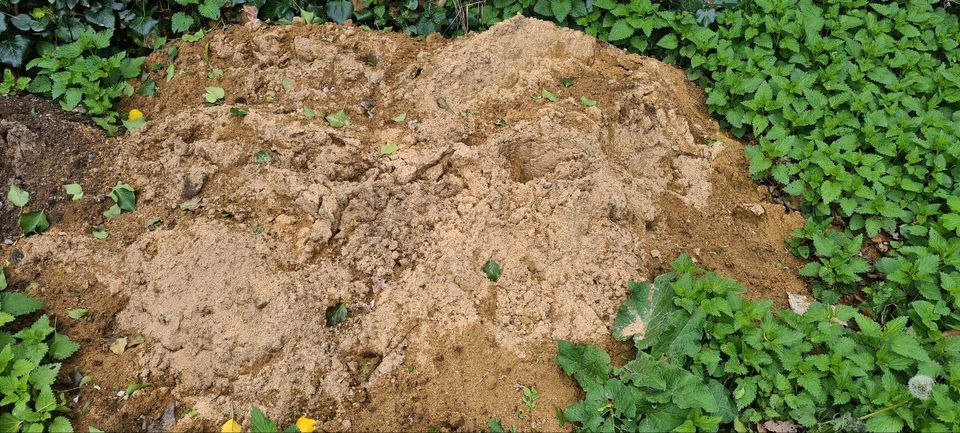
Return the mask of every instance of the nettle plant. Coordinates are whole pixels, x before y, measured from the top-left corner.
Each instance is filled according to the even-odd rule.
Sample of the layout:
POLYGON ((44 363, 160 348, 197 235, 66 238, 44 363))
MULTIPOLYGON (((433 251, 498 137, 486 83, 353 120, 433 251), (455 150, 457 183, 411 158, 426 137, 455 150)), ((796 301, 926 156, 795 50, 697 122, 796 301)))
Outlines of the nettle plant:
POLYGON ((87 113, 91 115, 96 123, 112 133, 116 132, 119 115, 112 109, 115 101, 122 96, 131 96, 135 90, 126 80, 139 76, 144 57, 127 58, 126 53, 121 52, 108 57, 101 57, 100 52, 109 46, 113 33, 112 29, 103 32, 83 31, 75 42, 60 46, 43 52, 41 56, 30 61, 25 67, 29 70, 36 70, 36 75, 27 88, 31 91, 59 101, 64 110, 73 110, 81 107, 87 113))
POLYGON ((68 358, 79 349, 79 345, 56 331, 47 315, 42 315, 28 326, 21 320, 16 320, 42 310, 42 302, 21 293, 5 291, 7 287, 4 271, 0 267, 0 431, 16 433, 21 432, 73 432, 72 424, 64 415, 71 412, 64 395, 55 393, 52 387, 61 367, 60 362, 68 358))
POLYGON ((575 378, 587 396, 564 411, 564 418, 590 431, 717 431, 722 428, 740 432, 753 431, 756 424, 772 421, 782 426, 803 427, 812 431, 958 431, 960 427, 960 336, 944 336, 937 324, 937 315, 943 313, 924 301, 914 301, 914 311, 925 313, 912 317, 902 316, 882 324, 848 306, 814 303, 802 314, 789 310, 771 310, 771 301, 749 301, 740 296, 741 285, 696 267, 688 256, 682 256, 673 263, 673 272, 658 276, 653 282, 629 282, 630 295, 618 311, 612 331, 616 340, 632 340, 637 350, 636 356, 622 367, 614 365, 609 355, 599 347, 560 341, 557 361, 562 369, 575 378))

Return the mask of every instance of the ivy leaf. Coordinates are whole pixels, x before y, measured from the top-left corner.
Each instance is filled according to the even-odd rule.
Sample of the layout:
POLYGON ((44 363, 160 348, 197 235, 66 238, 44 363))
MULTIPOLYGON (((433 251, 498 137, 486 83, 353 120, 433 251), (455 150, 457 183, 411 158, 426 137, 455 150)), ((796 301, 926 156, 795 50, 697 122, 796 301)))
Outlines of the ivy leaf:
POLYGON ((25 236, 33 234, 40 234, 50 227, 46 217, 44 210, 39 211, 29 212, 21 214, 19 221, 19 226, 22 232, 25 236))
POLYGON ((219 87, 205 87, 205 99, 207 103, 211 104, 215 104, 222 100, 225 96, 225 92, 223 88, 219 87))
POLYGON ((540 96, 545 99, 552 102, 556 102, 558 100, 558 96, 555 94, 545 89, 542 89, 541 94, 540 96))
POLYGON ((399 148, 397 144, 388 144, 381 147, 380 152, 381 156, 387 156, 392 154, 396 152, 399 148))
POLYGON ((21 208, 24 207, 29 200, 30 194, 27 192, 21 189, 16 185, 11 183, 10 188, 7 195, 7 199, 16 206, 21 208))
POLYGON ((121 210, 131 212, 136 210, 136 196, 135 189, 130 185, 120 182, 113 188, 109 194, 109 196, 121 210))
POLYGON ((492 259, 490 259, 482 266, 481 270, 486 276, 489 280, 493 282, 497 282, 502 272, 501 268, 497 262, 492 259))
POLYGON ((353 14, 353 6, 351 0, 334 0, 332 1, 328 1, 326 5, 326 13, 328 18, 338 24, 342 24, 350 18, 353 14))
POLYGON ((327 308, 325 315, 326 321, 325 327, 333 327, 341 323, 347 319, 348 313, 348 309, 345 303, 339 302, 335 305, 327 308))
POLYGON ((331 127, 337 129, 342 128, 350 124, 350 118, 346 111, 342 109, 338 111, 327 115, 325 119, 331 127))

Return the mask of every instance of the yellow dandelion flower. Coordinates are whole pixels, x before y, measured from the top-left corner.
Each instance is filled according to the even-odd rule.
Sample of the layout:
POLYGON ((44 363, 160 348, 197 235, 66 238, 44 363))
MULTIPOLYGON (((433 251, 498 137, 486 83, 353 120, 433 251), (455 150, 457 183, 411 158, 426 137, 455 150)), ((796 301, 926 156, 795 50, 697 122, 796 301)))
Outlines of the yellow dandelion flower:
POLYGON ((316 420, 304 417, 300 417, 295 424, 301 433, 313 433, 315 430, 317 421, 316 420))
POLYGON ((221 433, 241 433, 242 429, 240 424, 233 419, 231 419, 222 425, 221 429, 221 433))
POLYGON ((135 121, 143 118, 143 114, 140 110, 136 109, 131 109, 128 115, 128 120, 131 121, 135 121))

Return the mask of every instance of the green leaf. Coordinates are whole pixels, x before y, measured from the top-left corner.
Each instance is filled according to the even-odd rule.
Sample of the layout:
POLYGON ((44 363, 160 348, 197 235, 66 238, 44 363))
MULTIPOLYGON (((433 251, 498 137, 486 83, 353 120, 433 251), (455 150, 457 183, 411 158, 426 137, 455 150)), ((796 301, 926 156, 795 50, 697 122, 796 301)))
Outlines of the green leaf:
POLYGON ((84 317, 88 314, 88 310, 86 309, 78 308, 80 309, 74 309, 70 310, 67 312, 67 316, 71 318, 76 320, 80 319, 84 317))
POLYGON ((405 113, 401 113, 393 117, 392 120, 397 123, 400 123, 405 121, 406 119, 406 113, 404 112, 405 113))
POLYGON ((584 390, 588 391, 593 388, 601 386, 608 380, 611 369, 609 355, 602 349, 592 346, 581 344, 573 344, 564 340, 558 340, 558 348, 557 363, 567 375, 572 375, 584 390))
POLYGON ((254 155, 254 159, 257 164, 262 165, 272 162, 272 155, 269 151, 265 150, 260 150, 254 155))
POLYGON ((281 80, 281 86, 283 90, 288 91, 291 87, 291 82, 288 76, 284 75, 281 80))
POLYGON ((32 234, 39 234, 49 228, 49 223, 43 210, 40 211, 28 212, 20 214, 19 222, 19 226, 22 232, 26 236, 32 234))
POLYGON ((47 431, 50 433, 73 433, 74 431, 73 427, 69 420, 62 416, 56 416, 49 425, 47 431))
POLYGON ((381 156, 387 156, 392 154, 396 152, 399 148, 400 147, 396 144, 388 144, 381 147, 380 152, 381 156))
POLYGON ((333 327, 341 323, 347 319, 348 315, 348 309, 345 303, 339 301, 336 305, 328 307, 325 314, 326 322, 325 327, 333 327))
POLYGON ((20 316, 38 311, 43 308, 43 303, 36 299, 21 293, 11 292, 0 293, 0 311, 16 316, 20 316))
POLYGON ((328 114, 325 119, 331 127, 337 129, 342 128, 350 124, 350 118, 344 109, 333 113, 328 114))
POLYGON ((866 422, 866 428, 868 432, 887 433, 893 433, 900 432, 903 428, 903 421, 896 414, 889 412, 883 412, 869 418, 866 422))
POLYGON ((122 123, 127 130, 133 132, 131 131, 136 131, 142 128, 142 127, 146 122, 145 118, 141 117, 141 118, 134 120, 123 120, 122 123))
POLYGON ((486 276, 489 280, 496 283, 501 275, 502 270, 500 266, 497 262, 492 259, 488 259, 482 267, 481 270, 486 276))
POLYGON ((70 340, 69 337, 56 333, 49 346, 49 355, 54 359, 60 361, 68 358, 76 352, 80 347, 80 345, 70 340))
POLYGON ((608 36, 608 40, 612 42, 624 40, 632 36, 634 32, 634 28, 624 19, 620 19, 614 23, 612 27, 608 36))
POLYGON ((181 33, 185 32, 191 28, 194 24, 194 19, 190 16, 182 12, 177 12, 172 15, 171 20, 171 30, 175 33, 181 33))
POLYGON ((120 182, 110 191, 109 196, 116 204, 120 210, 131 212, 136 210, 136 195, 135 190, 131 185, 120 182))
POLYGON ((21 189, 16 185, 11 183, 7 196, 8 201, 20 208, 24 207, 29 200, 30 194, 27 192, 21 189))
POLYGON ((73 201, 77 201, 81 200, 84 194, 83 190, 81 185, 74 183, 70 183, 72 184, 67 184, 63 186, 66 193, 70 195, 73 201))
POLYGON ((342 24, 353 15, 353 7, 350 0, 334 0, 326 2, 326 13, 328 18, 338 24, 342 24))
POLYGON ((2 267, 0 267, 0 290, 3 290, 7 288, 7 283, 5 275, 5 269, 2 267))
POLYGON ((541 94, 540 96, 545 99, 552 102, 556 102, 558 100, 558 96, 555 94, 545 89, 542 89, 541 94))
POLYGON ((151 383, 131 383, 127 385, 125 391, 125 395, 130 396, 140 390, 151 386, 151 383))
POLYGON ((256 433, 278 433, 278 428, 275 423, 265 416, 261 410, 255 406, 251 406, 251 432, 256 433))
POLYGON ((310 107, 305 106, 303 109, 303 113, 306 117, 311 118, 315 117, 316 116, 316 112, 310 107))
POLYGON ((553 14, 556 21, 559 22, 563 21, 569 14, 572 8, 572 0, 552 0, 550 3, 553 14))
POLYGON ((647 334, 648 327, 658 328, 657 323, 662 323, 675 312, 676 308, 672 302, 673 292, 669 285, 656 287, 650 282, 639 282, 629 281, 628 286, 630 294, 619 308, 612 329, 612 336, 620 342, 632 337, 637 340, 643 340, 647 334))
POLYGON ((249 112, 249 109, 236 107, 231 107, 230 110, 230 114, 237 117, 242 117, 246 116, 249 112))
POLYGON ((596 100, 591 99, 586 96, 581 96, 580 101, 580 102, 583 106, 590 107, 596 106, 597 102, 596 100))
POLYGON ((678 46, 678 41, 677 36, 673 33, 668 33, 659 40, 657 44, 659 46, 668 49, 676 49, 678 46))
POLYGON ((215 104, 222 100, 225 96, 225 92, 223 88, 219 87, 206 87, 205 90, 206 92, 204 96, 207 103, 211 104, 215 104))

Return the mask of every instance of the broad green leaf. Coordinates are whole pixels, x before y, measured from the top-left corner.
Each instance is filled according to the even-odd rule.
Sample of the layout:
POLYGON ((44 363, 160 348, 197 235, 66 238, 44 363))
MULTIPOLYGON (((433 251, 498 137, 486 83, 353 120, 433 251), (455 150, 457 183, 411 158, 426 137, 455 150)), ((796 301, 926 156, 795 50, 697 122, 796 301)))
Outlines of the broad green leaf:
POLYGON ((211 104, 215 104, 222 100, 225 96, 225 90, 221 87, 206 87, 204 96, 207 103, 211 104))
POLYGON ((574 344, 564 340, 558 340, 558 348, 557 363, 565 373, 574 377, 583 389, 588 390, 600 386, 608 380, 611 371, 609 355, 602 349, 592 346, 581 344, 574 344))
POLYGON ((0 311, 16 316, 20 316, 38 311, 43 308, 43 303, 36 299, 21 293, 13 292, 0 293, 0 311))
POLYGON ((387 156, 392 154, 396 152, 399 148, 397 144, 389 144, 382 146, 380 150, 380 154, 383 156, 387 156))
POLYGON ((77 201, 81 200, 84 194, 83 190, 81 185, 74 183, 70 183, 72 184, 67 184, 63 186, 66 193, 70 195, 73 201, 77 201))
POLYGON ((251 415, 250 424, 251 432, 256 433, 277 433, 279 430, 275 423, 265 416, 261 410, 255 406, 251 406, 251 415))
POLYGON ((33 234, 39 234, 43 232, 49 227, 49 223, 46 218, 45 211, 41 210, 42 211, 26 212, 21 214, 19 218, 19 226, 22 232, 25 236, 33 234))
POLYGON ((676 308, 673 304, 673 292, 668 283, 658 287, 649 282, 639 282, 628 281, 629 296, 619 308, 613 324, 612 333, 614 338, 621 341, 631 338, 635 340, 643 340, 648 333, 648 326, 661 333, 663 328, 656 324, 665 322, 667 318, 675 312, 676 308))
POLYGON ((16 185, 11 183, 7 196, 8 201, 16 206, 21 208, 25 206, 28 201, 30 196, 28 192, 22 190, 16 185))
POLYGON ((335 305, 327 308, 325 315, 326 321, 326 327, 333 327, 341 323, 347 319, 348 313, 348 309, 345 303, 339 302, 335 305))
POLYGON ((488 259, 482 267, 481 270, 486 276, 489 280, 493 282, 497 282, 502 273, 502 269, 498 263, 492 259, 488 259))
POLYGON ((325 117, 325 119, 331 127, 337 129, 342 128, 350 124, 350 118, 344 109, 339 111, 329 114, 325 117))

